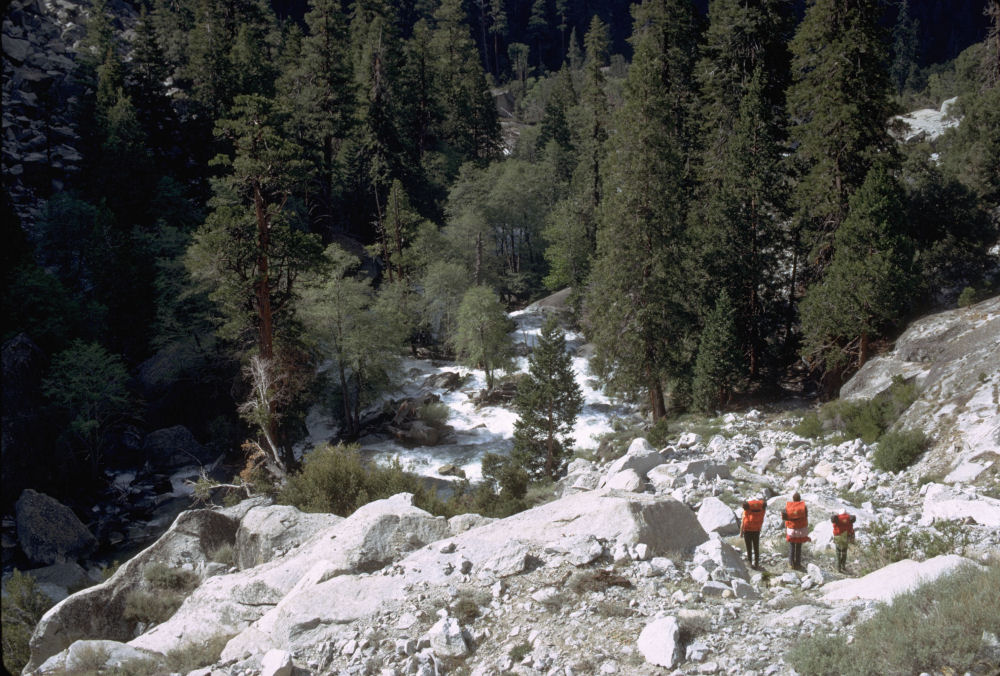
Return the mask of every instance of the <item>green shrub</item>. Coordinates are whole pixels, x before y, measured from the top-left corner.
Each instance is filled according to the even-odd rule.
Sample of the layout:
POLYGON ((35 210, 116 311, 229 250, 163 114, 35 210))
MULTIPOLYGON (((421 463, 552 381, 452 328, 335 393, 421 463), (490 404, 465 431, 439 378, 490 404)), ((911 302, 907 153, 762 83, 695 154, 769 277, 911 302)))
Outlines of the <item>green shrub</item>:
POLYGON ((669 427, 666 418, 661 418, 646 432, 646 438, 653 447, 658 448, 662 448, 666 446, 669 440, 669 427))
POLYGON ((432 426, 443 426, 448 420, 450 413, 449 407, 445 403, 436 402, 426 404, 421 407, 418 412, 418 416, 420 420, 432 426))
POLYGON ((531 644, 527 641, 523 641, 512 648, 509 653, 509 656, 515 664, 520 662, 531 652, 532 648, 531 644))
POLYGON ((793 432, 801 437, 814 439, 822 436, 824 431, 822 422, 818 413, 814 411, 810 411, 804 415, 800 422, 793 427, 793 432))
POLYGON ((910 466, 927 448, 928 440, 925 434, 919 430, 904 430, 906 431, 888 432, 882 436, 873 455, 873 465, 877 468, 884 471, 900 471, 910 466))
POLYGON ((194 589, 198 584, 199 578, 193 571, 170 567, 162 563, 153 563, 146 567, 143 573, 145 580, 152 586, 158 590, 186 593, 194 589))
POLYGON ((361 457, 357 445, 327 445, 319 446, 307 456, 302 470, 290 477, 278 495, 278 503, 294 506, 305 512, 333 513, 346 517, 365 504, 403 492, 414 493, 414 503, 423 508, 440 508, 441 504, 433 493, 425 488, 419 477, 403 471, 397 459, 387 467, 365 462, 361 457))
POLYGON ((218 634, 202 642, 190 643, 183 647, 170 650, 165 657, 169 671, 183 674, 212 664, 218 661, 224 648, 233 635, 227 634, 218 634))
POLYGON ((838 400, 830 402, 821 409, 820 415, 826 426, 843 433, 848 438, 860 438, 867 443, 875 443, 882 435, 916 399, 919 393, 914 382, 907 382, 897 375, 888 389, 874 398, 866 400, 838 400))
POLYGON ((183 595, 160 590, 153 592, 141 590, 133 590, 127 594, 125 601, 124 618, 131 622, 147 624, 158 624, 167 620, 173 615, 183 602, 183 595))
POLYGON ((943 554, 959 553, 969 540, 968 532, 960 524, 949 522, 937 524, 933 527, 913 529, 906 526, 893 530, 890 522, 881 519, 868 523, 864 530, 865 534, 864 543, 860 550, 861 574, 865 574, 904 559, 914 559, 921 560, 943 554))
POLYGON ((152 563, 144 569, 143 576, 150 588, 149 590, 137 589, 130 592, 126 597, 124 616, 129 621, 148 624, 159 624, 170 618, 180 606, 187 594, 199 584, 199 576, 192 571, 171 567, 162 563, 152 563))
POLYGON ((968 567, 956 573, 897 597, 891 605, 883 605, 875 615, 855 628, 853 643, 848 647, 842 637, 818 633, 799 641, 785 657, 802 676, 835 674, 847 676, 880 676, 884 674, 951 673, 994 673, 997 659, 984 651, 983 633, 1000 634, 1000 615, 996 608, 996 599, 1000 597, 1000 566, 994 564, 984 569, 968 567))
POLYGON ((80 671, 84 673, 98 673, 107 661, 110 655, 109 650, 105 647, 89 643, 78 647, 75 653, 75 662, 80 671))
POLYGON ((978 292, 972 287, 967 286, 961 292, 957 300, 957 306, 960 308, 964 308, 976 303, 978 298, 978 292))
POLYGON ((2 659, 4 667, 12 674, 19 674, 30 658, 29 640, 38 622, 44 614, 54 603, 39 590, 33 577, 15 569, 4 585, 4 593, 2 597, 2 659))
POLYGON ((451 606, 451 614, 463 624, 469 624, 479 616, 479 605, 473 595, 468 593, 462 593, 451 606))
POLYGON ((208 552, 208 557, 211 561, 229 566, 235 565, 235 556, 233 547, 230 543, 225 543, 208 552))
POLYGON ((613 586, 625 588, 631 588, 632 584, 628 579, 611 571, 603 569, 598 569, 574 574, 568 581, 568 587, 578 594, 589 592, 602 592, 613 586))

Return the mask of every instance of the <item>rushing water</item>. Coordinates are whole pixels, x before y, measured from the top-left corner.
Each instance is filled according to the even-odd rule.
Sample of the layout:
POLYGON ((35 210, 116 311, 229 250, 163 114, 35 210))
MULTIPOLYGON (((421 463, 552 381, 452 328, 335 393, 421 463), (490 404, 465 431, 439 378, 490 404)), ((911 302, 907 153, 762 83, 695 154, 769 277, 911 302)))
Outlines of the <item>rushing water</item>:
MULTIPOLYGON (((511 450, 516 412, 501 406, 476 407, 472 398, 486 386, 483 370, 467 368, 457 364, 406 358, 401 364, 402 383, 399 389, 387 395, 385 399, 399 399, 429 393, 437 394, 450 411, 448 423, 454 430, 442 443, 432 446, 413 446, 401 443, 389 434, 371 434, 359 440, 363 454, 382 463, 397 457, 405 469, 421 475, 441 478, 437 470, 446 463, 462 468, 469 480, 481 479, 481 459, 486 452, 507 453, 511 450), (467 378, 461 388, 450 392, 440 388, 424 387, 423 383, 431 376, 447 372, 457 373, 467 378)), ((584 398, 584 406, 574 428, 576 447, 580 449, 597 448, 599 436, 612 430, 611 419, 633 413, 634 409, 605 395, 589 372, 589 359, 578 354, 585 341, 579 333, 567 332, 567 350, 573 355, 572 364, 584 398)), ((546 316, 542 309, 530 308, 510 314, 518 327, 510 334, 514 342, 534 347, 546 316)), ((312 448, 315 444, 334 438, 338 430, 333 413, 316 404, 307 416, 308 438, 302 448, 312 448)), ((517 371, 527 371, 528 359, 521 356, 517 361, 517 371)))

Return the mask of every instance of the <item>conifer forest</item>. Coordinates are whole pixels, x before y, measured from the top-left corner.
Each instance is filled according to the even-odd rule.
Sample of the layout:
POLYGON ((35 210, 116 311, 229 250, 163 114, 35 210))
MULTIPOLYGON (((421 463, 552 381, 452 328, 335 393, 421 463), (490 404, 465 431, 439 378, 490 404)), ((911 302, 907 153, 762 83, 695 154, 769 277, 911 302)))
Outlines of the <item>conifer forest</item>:
MULTIPOLYGON (((477 366, 497 388, 510 359, 506 313, 569 287, 570 321, 593 346, 591 366, 608 393, 641 404, 651 425, 688 411, 711 411, 789 395, 825 399, 918 315, 996 295, 1000 213, 1000 6, 995 0, 952 2, 909 0, 463 0, 90 0, 73 59, 73 95, 42 97, 38 105, 70 121, 82 160, 72 176, 30 176, 39 210, 17 211, 7 188, 30 177, 4 175, 3 341, 26 336, 41 357, 38 390, 16 393, 29 412, 15 432, 30 441, 30 464, 4 466, 5 509, 28 484, 71 500, 91 491, 106 467, 135 451, 130 435, 179 423, 253 474, 293 472, 308 406, 326 391, 345 443, 362 434, 366 409, 398 382, 400 357, 417 354, 477 366), (937 137, 904 141, 895 116, 956 98, 951 115, 962 122, 937 137), (162 396, 137 392, 136 379, 156 383, 162 396)), ((515 442, 522 467, 492 457, 496 470, 531 477, 556 474, 568 442, 558 411, 575 417, 580 396, 569 383, 564 390, 528 389, 514 403, 524 415, 515 442)), ((562 337, 547 326, 543 383, 561 379, 562 337)))

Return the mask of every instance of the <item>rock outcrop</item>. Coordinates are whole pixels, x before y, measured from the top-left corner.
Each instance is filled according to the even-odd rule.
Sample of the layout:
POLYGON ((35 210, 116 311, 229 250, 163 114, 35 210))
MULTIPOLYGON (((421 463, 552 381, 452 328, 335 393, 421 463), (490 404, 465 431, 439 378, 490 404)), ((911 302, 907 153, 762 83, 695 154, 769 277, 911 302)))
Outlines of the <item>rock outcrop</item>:
POLYGON ((97 540, 71 509, 48 495, 27 489, 22 492, 15 506, 18 541, 23 552, 33 561, 43 564, 65 563, 70 560, 84 558, 96 548, 97 540))
POLYGON ((924 474, 947 474, 958 471, 966 482, 972 480, 1000 457, 1000 410, 995 393, 1000 387, 1000 295, 968 307, 936 314, 915 321, 897 340, 893 352, 871 359, 840 391, 843 398, 870 398, 886 390, 896 376, 915 382, 920 396, 902 415, 896 425, 908 429, 923 429, 933 441, 932 449, 919 463, 915 471, 924 474))
POLYGON ((210 552, 234 541, 239 521, 225 512, 204 509, 184 512, 176 520, 169 530, 151 546, 121 566, 111 579, 70 596, 52 608, 42 617, 31 639, 31 660, 26 668, 28 672, 79 639, 105 639, 124 642, 134 637, 137 621, 127 619, 124 612, 129 594, 145 586, 144 571, 151 563, 161 563, 176 567, 186 566, 191 570, 203 569, 210 552))

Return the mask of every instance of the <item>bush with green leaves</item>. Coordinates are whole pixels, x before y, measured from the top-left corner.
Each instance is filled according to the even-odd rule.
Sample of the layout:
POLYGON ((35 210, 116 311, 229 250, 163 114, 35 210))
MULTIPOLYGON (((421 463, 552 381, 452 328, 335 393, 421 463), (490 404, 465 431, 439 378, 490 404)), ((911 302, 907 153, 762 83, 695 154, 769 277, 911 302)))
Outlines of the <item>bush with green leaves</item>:
POLYGON ((988 653, 983 640, 984 632, 1000 635, 1000 615, 997 611, 996 599, 1000 597, 1000 565, 995 563, 985 568, 969 566, 953 574, 895 598, 891 605, 882 605, 875 615, 853 629, 854 640, 849 646, 842 636, 819 633, 796 642, 785 659, 803 676, 880 676, 884 674, 949 673, 996 673, 996 656, 988 653))
POLYGON ((129 375, 123 359, 119 355, 113 354, 97 343, 87 343, 77 340, 66 350, 54 356, 49 374, 43 382, 43 392, 56 408, 64 413, 68 422, 66 435, 82 457, 88 459, 91 472, 97 477, 102 467, 102 455, 111 431, 137 410, 127 388, 129 375))
POLYGON ((658 448, 662 448, 666 446, 669 440, 669 436, 670 432, 668 422, 666 418, 662 418, 653 425, 646 433, 646 438, 653 447, 658 448))
POLYGON ((450 413, 450 409, 446 404, 439 402, 433 402, 422 405, 418 412, 419 419, 425 423, 432 426, 443 426, 448 420, 450 413))
POLYGON ((2 657, 3 665, 9 673, 19 674, 30 658, 29 640, 38 622, 53 603, 38 587, 33 577, 15 569, 4 585, 4 592, 2 598, 2 657))
POLYGON ((380 466, 362 459, 357 445, 327 444, 317 448, 306 456, 302 469, 289 477, 277 497, 279 503, 293 506, 305 512, 332 513, 346 517, 365 504, 403 492, 414 493, 414 504, 433 513, 441 513, 444 507, 433 492, 428 490, 417 476, 403 471, 397 459, 388 466, 380 466))
POLYGON ((905 381, 899 376, 895 376, 890 386, 886 391, 871 399, 849 400, 842 399, 830 402, 821 409, 820 416, 824 422, 824 426, 841 432, 849 438, 860 438, 867 443, 875 443, 916 399, 919 394, 915 383, 905 381))
POLYGON ((865 574, 882 568, 892 563, 906 559, 922 560, 940 555, 961 553, 969 541, 968 531, 958 523, 950 522, 937 523, 933 527, 912 529, 906 526, 896 527, 889 521, 880 519, 868 523, 859 532, 862 536, 858 554, 860 561, 860 574, 865 574))
POLYGON ((224 634, 218 634, 203 641, 187 644, 181 647, 170 650, 166 655, 167 666, 170 672, 184 674, 217 662, 222 652, 232 635, 224 634))
POLYGON ((126 597, 124 616, 129 621, 146 624, 159 624, 169 619, 182 604, 184 599, 199 583, 199 576, 192 571, 171 567, 162 563, 152 563, 142 573, 148 588, 133 589, 126 597))
POLYGON ((926 449, 928 445, 928 439, 922 430, 899 430, 885 433, 878 441, 878 445, 873 455, 873 464, 877 469, 895 472, 904 470, 912 464, 926 449))
POLYGON ((824 432, 823 428, 823 424, 818 413, 814 411, 810 411, 804 415, 800 422, 793 427, 793 432, 801 437, 814 439, 822 436, 824 432))

